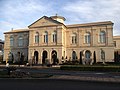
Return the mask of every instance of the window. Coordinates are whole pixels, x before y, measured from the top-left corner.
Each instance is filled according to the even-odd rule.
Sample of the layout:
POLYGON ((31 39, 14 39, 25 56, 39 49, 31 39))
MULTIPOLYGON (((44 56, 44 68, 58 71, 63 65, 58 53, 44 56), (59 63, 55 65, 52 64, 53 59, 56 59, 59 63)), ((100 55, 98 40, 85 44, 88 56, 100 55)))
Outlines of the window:
POLYGON ((116 48, 116 41, 114 41, 114 45, 116 48))
POLYGON ((106 35, 104 31, 101 31, 99 35, 99 42, 101 43, 105 43, 106 39, 106 37, 105 39, 106 35))
POLYGON ((39 43, 39 34, 40 33, 36 32, 35 37, 35 43, 39 43))
POLYGON ((46 31, 43 36, 44 36, 44 43, 48 43, 48 32, 46 31))
POLYGON ((89 32, 88 31, 85 35, 85 43, 90 44, 91 40, 91 37, 89 32))
POLYGON ((71 35, 72 40, 72 44, 76 44, 77 42, 77 35, 75 33, 71 35))
POLYGON ((18 46, 23 46, 23 37, 20 36, 18 39, 18 46))
POLYGON ((14 44, 14 39, 11 35, 10 40, 10 46, 13 46, 14 44))
POLYGON ((52 42, 55 42, 53 43, 57 42, 57 35, 55 31, 52 33, 52 42))

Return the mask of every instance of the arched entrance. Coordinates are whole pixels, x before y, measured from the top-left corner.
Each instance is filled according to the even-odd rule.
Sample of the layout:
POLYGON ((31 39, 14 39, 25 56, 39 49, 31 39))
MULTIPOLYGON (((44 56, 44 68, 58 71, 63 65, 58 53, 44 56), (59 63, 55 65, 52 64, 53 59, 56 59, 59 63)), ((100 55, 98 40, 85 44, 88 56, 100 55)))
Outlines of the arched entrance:
POLYGON ((53 63, 54 65, 58 63, 57 54, 57 53, 54 49, 51 54, 53 63))
POLYGON ((34 54, 34 64, 38 64, 38 53, 39 55, 38 51, 35 51, 34 54))
POLYGON ((88 49, 85 53, 85 57, 88 61, 89 60, 91 56, 91 53, 88 49))
POLYGON ((77 56, 75 51, 73 51, 72 54, 72 59, 73 61, 77 59, 77 56))
POLYGON ((47 57, 47 51, 43 51, 42 56, 42 64, 45 64, 45 61, 47 57))

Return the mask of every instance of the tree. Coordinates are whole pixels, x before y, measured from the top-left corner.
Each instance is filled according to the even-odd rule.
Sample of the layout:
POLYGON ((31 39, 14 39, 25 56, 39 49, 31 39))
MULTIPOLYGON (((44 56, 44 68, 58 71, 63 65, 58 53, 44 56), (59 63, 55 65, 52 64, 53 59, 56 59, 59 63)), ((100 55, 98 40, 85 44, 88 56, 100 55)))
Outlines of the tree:
POLYGON ((93 62, 95 65, 96 61, 96 53, 95 50, 93 56, 94 62, 93 62))
POLYGON ((82 64, 82 50, 80 53, 80 64, 82 64))

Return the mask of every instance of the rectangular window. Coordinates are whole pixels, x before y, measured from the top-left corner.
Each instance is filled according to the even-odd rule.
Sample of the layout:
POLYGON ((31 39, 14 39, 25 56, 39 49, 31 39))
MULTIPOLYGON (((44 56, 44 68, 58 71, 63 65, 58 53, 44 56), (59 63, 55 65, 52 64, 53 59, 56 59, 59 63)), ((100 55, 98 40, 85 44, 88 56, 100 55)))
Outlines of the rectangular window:
POLYGON ((10 41, 10 46, 13 46, 14 44, 14 40, 11 36, 10 41))
POLYGON ((19 40, 18 45, 19 46, 23 46, 23 40, 19 40))
POLYGON ((35 43, 39 43, 39 36, 35 36, 35 43))
POLYGON ((13 46, 13 40, 10 41, 10 46, 13 46))
POLYGON ((44 35, 44 43, 48 43, 48 35, 44 35))

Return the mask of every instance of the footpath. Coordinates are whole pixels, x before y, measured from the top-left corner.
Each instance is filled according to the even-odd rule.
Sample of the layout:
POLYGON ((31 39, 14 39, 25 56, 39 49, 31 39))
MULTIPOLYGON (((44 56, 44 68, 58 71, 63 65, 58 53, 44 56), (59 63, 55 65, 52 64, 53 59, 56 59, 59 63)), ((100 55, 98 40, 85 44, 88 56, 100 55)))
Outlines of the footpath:
MULTIPOLYGON (((21 66, 17 65, 10 65, 16 67, 23 70, 25 69, 29 70, 33 69, 32 70, 36 69, 34 70, 39 70, 38 73, 45 74, 43 73, 48 74, 52 74, 52 76, 47 78, 31 78, 34 79, 59 79, 63 80, 61 79, 66 80, 74 80, 89 81, 104 82, 120 83, 120 72, 110 72, 108 73, 104 72, 106 73, 102 72, 103 73, 99 72, 89 72, 89 70, 86 74, 86 72, 78 71, 64 71, 63 69, 63 71, 58 68, 61 67, 57 65, 57 66, 48 67, 44 66, 27 66, 19 65, 21 66)), ((0 65, 0 69, 5 68, 5 65, 0 65)))

